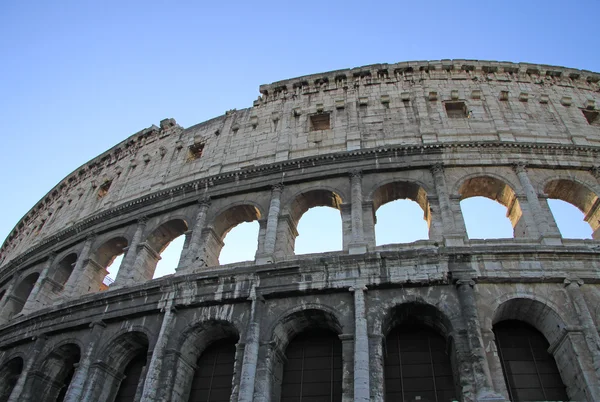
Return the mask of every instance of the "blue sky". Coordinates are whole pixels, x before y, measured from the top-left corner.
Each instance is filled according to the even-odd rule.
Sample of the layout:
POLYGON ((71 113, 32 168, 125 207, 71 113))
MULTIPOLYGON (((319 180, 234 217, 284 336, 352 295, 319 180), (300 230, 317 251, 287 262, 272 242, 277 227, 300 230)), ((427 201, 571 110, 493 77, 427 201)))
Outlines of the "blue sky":
POLYGON ((215 2, 209 5, 198 1, 29 1, 5 0, 0 3, 0 53, 2 57, 0 81, 0 116, 2 124, 0 163, 3 194, 0 198, 0 236, 3 240, 20 218, 61 179, 84 163, 139 130, 170 116, 186 127, 224 113, 228 109, 249 107, 258 95, 258 85, 296 76, 382 62, 454 58, 503 60, 551 64, 600 71, 600 57, 593 44, 598 35, 598 1, 529 1, 479 2, 465 1, 393 2, 315 1, 293 2, 215 2))

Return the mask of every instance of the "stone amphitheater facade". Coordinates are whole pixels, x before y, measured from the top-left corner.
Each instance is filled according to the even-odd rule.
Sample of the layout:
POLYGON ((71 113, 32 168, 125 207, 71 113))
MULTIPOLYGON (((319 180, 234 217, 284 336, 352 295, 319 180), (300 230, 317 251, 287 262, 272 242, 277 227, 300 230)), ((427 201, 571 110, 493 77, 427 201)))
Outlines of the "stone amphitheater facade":
POLYGON ((374 65, 307 76, 263 85, 255 104, 185 129, 169 118, 131 136, 65 177, 19 221, 0 249, 0 401, 378 401, 417 400, 454 401, 557 400, 600 401, 600 243, 596 240, 562 239, 548 205, 548 198, 563 199, 579 208, 594 231, 594 239, 600 238, 600 89, 598 73, 552 66, 488 61, 446 60, 374 65), (412 243, 375 246, 375 213, 381 205, 401 198, 417 201, 429 226, 429 239, 412 243), (344 248, 338 252, 296 256, 294 250, 298 219, 315 205, 340 210, 344 248), (514 229, 514 239, 468 239, 459 201, 472 196, 485 196, 504 205, 514 229), (260 226, 255 261, 218 265, 224 236, 239 223, 257 220, 260 226), (152 280, 162 249, 182 233, 186 240, 175 274, 152 280), (102 284, 111 260, 124 253, 118 276, 110 286, 102 284))

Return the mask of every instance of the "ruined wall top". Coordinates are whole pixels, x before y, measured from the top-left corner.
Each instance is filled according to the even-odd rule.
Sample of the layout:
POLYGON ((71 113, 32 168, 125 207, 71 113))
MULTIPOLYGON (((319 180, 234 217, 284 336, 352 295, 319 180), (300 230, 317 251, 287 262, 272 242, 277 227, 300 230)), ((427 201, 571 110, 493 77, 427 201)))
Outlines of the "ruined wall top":
POLYGON ((600 73, 536 64, 465 60, 443 60, 379 64, 300 77, 261 86, 259 97, 250 108, 228 111, 223 115, 185 129, 169 118, 138 132, 75 170, 60 182, 19 221, 0 248, 0 266, 4 266, 52 240, 67 238, 91 226, 109 211, 127 211, 144 200, 172 197, 183 192, 201 193, 220 179, 256 174, 267 167, 280 166, 301 160, 351 152, 365 152, 383 147, 404 147, 459 146, 476 143, 512 144, 524 147, 548 144, 557 147, 600 148, 600 73))

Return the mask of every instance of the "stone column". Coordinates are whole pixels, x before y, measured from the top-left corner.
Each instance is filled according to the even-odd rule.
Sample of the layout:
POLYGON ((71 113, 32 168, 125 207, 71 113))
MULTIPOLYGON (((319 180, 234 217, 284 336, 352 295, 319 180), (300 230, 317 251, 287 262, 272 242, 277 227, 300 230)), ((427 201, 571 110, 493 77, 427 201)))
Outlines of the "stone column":
POLYGON ((78 288, 88 261, 89 259, 91 248, 96 238, 95 234, 90 234, 86 239, 83 247, 78 257, 74 267, 72 273, 69 278, 65 284, 63 293, 66 298, 77 296, 75 293, 76 288, 78 288))
POLYGON ((2 299, 0 307, 0 323, 3 323, 8 320, 8 316, 9 312, 5 311, 9 299, 10 299, 15 288, 20 281, 20 276, 16 272, 11 282, 7 288, 2 299))
POLYGON ((22 314, 27 314, 35 310, 38 306, 39 301, 38 297, 46 281, 49 272, 56 258, 56 253, 50 253, 38 278, 22 310, 22 314))
POLYGON ((91 330, 86 340, 87 342, 86 348, 79 362, 64 399, 64 402, 80 402, 84 392, 84 388, 86 383, 92 362, 92 357, 95 353, 95 349, 102 336, 103 330, 107 325, 101 320, 92 322, 89 326, 91 330))
POLYGON ((567 291, 575 309, 577 316, 582 327, 586 342, 591 354, 593 365, 599 379, 600 379, 600 338, 587 304, 580 288, 584 284, 583 280, 575 278, 571 279, 566 278, 564 281, 567 291))
POLYGON ((433 214, 439 214, 442 222, 442 234, 447 244, 453 246, 459 246, 464 245, 464 241, 467 236, 464 227, 457 226, 455 219, 455 215, 452 210, 452 203, 447 188, 443 163, 437 163, 430 167, 434 181, 435 189, 437 194, 439 206, 439 211, 434 211, 433 214))
POLYGON ((507 400, 509 400, 508 392, 502 366, 497 350, 497 346, 495 340, 495 334, 491 329, 485 330, 482 329, 482 336, 484 348, 487 358, 489 368, 494 390, 502 395, 507 400))
POLYGON ((478 401, 505 401, 504 397, 494 392, 490 374, 483 346, 480 324, 477 312, 474 287, 475 283, 472 279, 460 279, 455 282, 457 288, 463 319, 466 326, 467 334, 466 333, 470 354, 469 359, 471 364, 474 380, 474 386, 476 397, 478 401))
POLYGON ((43 335, 36 337, 32 352, 28 355, 28 359, 26 360, 22 371, 14 387, 8 400, 8 402, 17 402, 25 400, 30 397, 28 394, 29 389, 26 389, 25 386, 29 376, 31 375, 38 357, 42 350, 46 341, 47 337, 43 335))
POLYGON ((354 366, 354 342, 355 340, 353 334, 340 334, 338 336, 342 344, 342 402, 350 402, 354 400, 353 396, 354 392, 354 376, 353 372, 354 366))
POLYGON ((125 254, 114 282, 114 286, 128 285, 131 284, 133 275, 132 270, 137 256, 138 246, 142 240, 142 236, 147 224, 147 217, 143 216, 138 221, 137 227, 130 244, 125 249, 125 254))
POLYGON ((379 333, 369 333, 370 353, 370 372, 371 400, 375 402, 384 402, 384 386, 385 381, 384 370, 385 361, 383 344, 384 340, 383 334, 379 333))
POLYGON ((253 402, 271 402, 271 391, 273 380, 273 368, 276 363, 276 360, 282 360, 284 359, 277 350, 274 342, 265 342, 260 344, 258 356, 259 356, 256 375, 255 378, 255 389, 253 402))
POLYGON ((271 199, 270 203, 266 226, 266 230, 264 238, 264 248, 261 256, 257 256, 257 263, 261 264, 268 263, 272 263, 274 260, 274 255, 276 243, 277 232, 281 201, 280 200, 283 188, 283 184, 277 184, 272 187, 271 199))
POLYGON ((202 234, 204 227, 205 229, 207 213, 211 203, 210 196, 202 199, 198 200, 199 206, 191 236, 190 237, 189 245, 186 254, 185 262, 178 267, 176 271, 181 272, 181 271, 186 272, 191 271, 192 265, 199 260, 203 260, 202 247, 202 234))
POLYGON ((366 310, 364 295, 367 287, 361 286, 354 288, 350 288, 350 291, 354 293, 355 332, 354 343, 354 401, 361 401, 366 402, 370 401, 370 375, 369 364, 370 360, 369 353, 369 340, 367 327, 366 310))
POLYGON ((352 239, 349 245, 349 254, 357 254, 366 253, 367 249, 365 240, 364 239, 363 214, 362 207, 363 198, 362 191, 362 172, 359 170, 354 170, 349 173, 350 177, 351 191, 351 227, 352 239))
POLYGON ((165 400, 166 395, 160 393, 169 387, 160 387, 160 379, 163 363, 167 352, 166 348, 174 327, 173 322, 175 318, 176 310, 174 306, 174 295, 167 295, 168 298, 162 310, 164 314, 160 331, 149 362, 145 375, 141 400, 146 401, 159 402, 165 400))
POLYGON ((243 361, 240 381, 238 402, 252 402, 254 395, 254 387, 257 369, 260 335, 260 323, 262 308, 264 301, 261 296, 256 294, 256 289, 253 287, 250 294, 251 308, 247 328, 246 339, 244 348, 243 361))
POLYGON ((560 234, 558 233, 553 233, 548 222, 551 217, 544 213, 536 192, 527 174, 525 163, 519 163, 512 166, 517 175, 525 193, 526 198, 537 226, 538 231, 545 244, 561 245, 560 234))

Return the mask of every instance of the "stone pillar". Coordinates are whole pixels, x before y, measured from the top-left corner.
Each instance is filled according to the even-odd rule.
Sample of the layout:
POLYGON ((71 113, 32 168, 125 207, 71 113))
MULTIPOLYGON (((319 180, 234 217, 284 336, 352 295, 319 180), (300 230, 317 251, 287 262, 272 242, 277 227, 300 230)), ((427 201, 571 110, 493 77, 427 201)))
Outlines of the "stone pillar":
POLYGON ((371 400, 375 402, 384 402, 384 393, 385 383, 384 368, 385 362, 383 345, 384 337, 381 333, 376 334, 372 332, 369 336, 370 360, 370 379, 371 393, 370 391, 371 400))
POLYGON ((354 400, 353 396, 354 392, 354 376, 353 372, 354 368, 354 337, 352 334, 341 334, 338 336, 342 344, 342 402, 350 402, 354 400))
POLYGON ((175 270, 177 271, 182 267, 185 265, 187 259, 187 255, 193 232, 194 231, 188 230, 184 233, 184 242, 181 254, 177 265, 175 270))
POLYGON ((545 214, 539 201, 537 193, 532 184, 526 172, 526 165, 523 163, 518 163, 513 166, 513 168, 519 179, 521 186, 523 187, 529 208, 530 208, 542 240, 545 244, 560 245, 561 241, 560 233, 556 233, 552 231, 548 221, 553 218, 545 214))
POLYGON ((477 311, 474 288, 475 282, 470 279, 460 279, 455 282, 457 288, 463 319, 466 326, 467 333, 466 335, 470 354, 469 358, 474 378, 474 387, 477 401, 505 401, 504 396, 494 393, 490 374, 483 345, 479 319, 477 315, 477 311))
POLYGON ((286 357, 280 355, 276 348, 275 342, 265 342, 260 344, 258 355, 258 359, 257 370, 255 378, 254 402, 271 402, 271 391, 274 373, 273 369, 277 359, 282 360, 286 357))
POLYGON ((16 273, 6 290, 2 299, 0 307, 0 324, 6 322, 9 318, 8 316, 11 312, 6 311, 8 300, 10 300, 15 288, 20 281, 20 277, 18 273, 16 273))
MULTIPOLYGON (((448 191, 444 171, 444 167, 442 163, 437 163, 430 167, 433 176, 435 188, 437 194, 439 207, 439 211, 433 211, 433 214, 439 214, 442 224, 442 235, 444 238, 447 245, 452 246, 460 246, 464 245, 464 241, 467 236, 464 227, 461 227, 456 224, 455 215, 453 212, 452 203, 448 191)), ((463 217, 461 213, 459 217, 463 217)))
POLYGON ((508 401, 509 397, 505 379, 501 361, 497 351, 497 346, 495 340, 495 333, 490 329, 488 330, 482 330, 482 336, 484 348, 486 355, 494 390, 503 396, 508 401))
POLYGON ((256 294, 256 290, 253 286, 249 299, 251 302, 250 316, 248 321, 245 346, 244 347, 243 361, 240 381, 238 402, 252 402, 254 395, 254 387, 256 375, 259 351, 260 329, 260 323, 262 308, 264 301, 261 296, 256 294))
POLYGON ((138 246, 142 240, 142 236, 147 224, 147 217, 143 216, 138 221, 137 227, 130 244, 125 249, 125 255, 122 261, 117 275, 114 282, 114 286, 123 286, 132 284, 132 276, 133 278, 132 270, 137 256, 138 246))
POLYGON ((39 308, 39 295, 43 288, 47 278, 48 278, 48 274, 56 258, 56 254, 53 252, 50 253, 38 278, 22 310, 22 314, 27 314, 33 311, 37 308, 39 308))
POLYGON ((63 293, 66 298, 77 296, 75 292, 79 286, 80 282, 83 278, 83 273, 86 267, 90 254, 91 248, 96 238, 95 234, 90 234, 86 239, 83 247, 78 257, 72 272, 69 278, 65 284, 63 293))
POLYGON ((26 360, 22 371, 14 387, 8 400, 8 402, 13 402, 26 401, 31 396, 27 394, 29 390, 25 386, 28 379, 34 370, 34 366, 43 348, 47 338, 43 335, 36 337, 33 347, 33 351, 28 355, 28 359, 26 360))
POLYGON ((151 402, 157 402, 164 401, 166 396, 160 393, 168 387, 160 387, 160 379, 163 363, 167 352, 166 348, 174 327, 173 322, 175 318, 176 310, 174 306, 174 295, 169 295, 164 307, 163 306, 164 315, 160 331, 149 362, 146 366, 147 368, 143 385, 143 390, 141 394, 141 400, 151 402))
POLYGON ((277 184, 272 187, 271 197, 264 238, 264 243, 261 255, 257 257, 257 263, 259 264, 272 263, 274 260, 279 214, 280 213, 281 195, 283 188, 283 184, 277 184))
POLYGON ((599 379, 600 379, 600 338, 587 304, 580 288, 584 284, 583 280, 574 278, 563 280, 572 303, 584 333, 586 342, 591 354, 593 365, 599 379))
POLYGON ((376 219, 375 214, 373 208, 373 201, 366 201, 362 203, 363 221, 363 230, 364 240, 367 246, 367 250, 372 249, 377 246, 376 245, 375 227, 376 219))
POLYGON ((295 244, 295 240, 298 235, 296 224, 289 215, 285 214, 280 216, 278 220, 277 236, 276 238, 275 259, 285 259, 286 257, 294 255, 295 244))
POLYGON ((133 285, 149 280, 153 278, 154 271, 158 262, 161 258, 159 253, 150 246, 146 241, 137 245, 136 258, 134 264, 130 268, 130 273, 128 276, 128 284, 133 285))
POLYGON ((370 401, 370 375, 369 364, 370 360, 369 353, 369 340, 367 327, 366 310, 364 294, 366 287, 361 286, 354 288, 350 288, 350 291, 354 293, 355 332, 354 343, 354 401, 361 401, 366 402, 370 401))
POLYGON ((365 240, 364 239, 363 214, 362 205, 363 201, 362 188, 362 172, 358 170, 354 170, 350 172, 351 196, 351 229, 352 237, 349 246, 349 254, 357 254, 366 253, 367 249, 365 240))
POLYGON ((81 398, 84 394, 84 390, 92 362, 92 357, 95 353, 95 349, 102 336, 103 330, 107 325, 101 320, 92 322, 89 326, 91 329, 86 340, 86 349, 84 350, 68 389, 63 402, 83 402, 81 398))
POLYGON ((197 263, 199 261, 204 259, 202 247, 202 232, 206 225, 206 221, 207 213, 211 203, 209 196, 198 201, 199 205, 197 215, 196 213, 196 218, 190 239, 189 244, 184 263, 179 266, 176 271, 179 272, 191 272, 193 264, 197 263))

